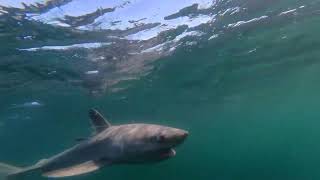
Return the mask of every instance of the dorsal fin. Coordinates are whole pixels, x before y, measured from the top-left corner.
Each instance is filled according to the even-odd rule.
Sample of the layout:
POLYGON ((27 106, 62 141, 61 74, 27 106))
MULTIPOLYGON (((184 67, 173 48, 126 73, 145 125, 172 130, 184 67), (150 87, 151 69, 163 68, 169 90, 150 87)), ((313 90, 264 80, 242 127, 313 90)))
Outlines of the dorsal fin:
POLYGON ((40 166, 49 160, 47 159, 42 159, 38 161, 35 166, 40 166))
POLYGON ((92 109, 89 110, 89 116, 94 127, 96 131, 96 133, 98 133, 102 131, 111 126, 111 125, 97 110, 92 108, 92 109))
POLYGON ((88 140, 88 138, 79 137, 79 138, 74 139, 78 142, 80 142, 88 140))

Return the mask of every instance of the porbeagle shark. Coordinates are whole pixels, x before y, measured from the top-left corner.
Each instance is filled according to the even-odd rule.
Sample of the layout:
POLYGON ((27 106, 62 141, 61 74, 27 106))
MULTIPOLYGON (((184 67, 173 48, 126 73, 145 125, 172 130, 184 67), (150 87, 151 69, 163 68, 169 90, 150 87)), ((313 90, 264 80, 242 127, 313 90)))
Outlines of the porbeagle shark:
POLYGON ((22 168, 0 163, 0 173, 5 174, 7 179, 18 177, 27 173, 36 172, 40 172, 43 176, 57 178, 62 177, 75 176, 95 171, 105 166, 119 164, 144 163, 158 162, 173 157, 176 153, 174 148, 182 143, 188 135, 187 131, 170 127, 150 124, 129 124, 113 126, 95 109, 90 109, 89 114, 90 118, 96 132, 91 137, 87 138, 78 139, 79 143, 71 148, 48 159, 41 160, 33 166, 22 168))

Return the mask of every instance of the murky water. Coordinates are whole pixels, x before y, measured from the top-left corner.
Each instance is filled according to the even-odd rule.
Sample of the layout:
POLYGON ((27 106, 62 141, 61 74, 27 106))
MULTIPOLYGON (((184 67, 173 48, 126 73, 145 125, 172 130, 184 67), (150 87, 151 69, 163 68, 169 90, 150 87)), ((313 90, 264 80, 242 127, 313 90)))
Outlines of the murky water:
MULTIPOLYGON (((0 0, 0 162, 23 166, 34 164, 40 159, 46 158, 74 145, 77 138, 88 136, 93 132, 87 114, 88 108, 97 107, 114 124, 138 122, 168 125, 188 130, 190 135, 185 143, 177 149, 176 157, 158 164, 109 166, 95 173, 69 179, 217 179, 221 180, 236 179, 298 179, 316 179, 320 177, 318 169, 320 147, 319 114, 320 100, 320 64, 318 59, 320 44, 318 32, 320 5, 317 1, 306 0, 300 1, 208 1, 204 0, 166 1, 104 1, 96 0, 88 2, 83 0, 63 1, 46 1, 27 0, 23 6, 19 0, 0 0)), ((35 175, 25 179, 43 179, 35 175)))

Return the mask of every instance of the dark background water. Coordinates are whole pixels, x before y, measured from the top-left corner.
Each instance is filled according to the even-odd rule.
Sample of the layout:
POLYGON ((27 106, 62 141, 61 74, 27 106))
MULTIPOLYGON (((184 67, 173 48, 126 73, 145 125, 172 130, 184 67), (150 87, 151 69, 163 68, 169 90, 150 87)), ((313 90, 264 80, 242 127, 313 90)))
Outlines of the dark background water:
MULTIPOLYGON (((223 180, 236 179, 300 179, 319 179, 320 126, 319 99, 320 86, 319 39, 319 4, 315 1, 260 1, 229 1, 207 11, 216 12, 220 9, 238 6, 248 9, 241 13, 215 21, 215 23, 203 24, 195 30, 205 33, 200 36, 183 38, 182 44, 169 54, 167 50, 157 53, 135 57, 129 56, 134 63, 136 59, 154 59, 141 65, 135 73, 112 73, 122 68, 99 62, 95 64, 89 60, 96 57, 92 55, 106 51, 102 56, 116 56, 127 51, 136 51, 135 47, 128 46, 128 42, 117 41, 114 45, 118 51, 103 49, 23 52, 15 48, 25 48, 77 44, 77 38, 94 42, 100 38, 99 34, 109 32, 90 32, 84 37, 68 29, 51 28, 46 23, 39 25, 33 21, 9 19, 14 15, 7 16, 1 26, 7 28, 16 27, 17 31, 2 30, 1 41, 0 80, 1 89, 0 100, 0 158, 2 162, 23 166, 27 166, 61 151, 75 144, 75 138, 89 136, 92 131, 87 115, 87 110, 92 107, 98 108, 114 124, 140 122, 162 124, 186 129, 191 133, 185 143, 177 149, 177 157, 158 164, 130 166, 125 165, 108 167, 95 173, 70 179, 215 179, 223 180), (41 34, 29 42, 18 40, 21 33, 36 27, 41 34), (88 77, 82 73, 102 66, 106 67, 102 76, 88 77), (265 15, 269 17, 230 28, 226 28, 229 24, 261 17, 265 15), (107 88, 100 88, 107 82, 119 78, 123 80, 114 84, 109 82, 107 88), (295 8, 295 12, 282 15, 279 13, 295 8), (13 25, 18 22, 24 23, 23 29, 13 25), (208 40, 213 34, 219 34, 219 37, 208 40), (107 76, 108 81, 97 82, 107 76), (54 77, 49 73, 56 70, 54 77)), ((160 36, 155 38, 160 41, 142 41, 144 47, 151 43, 153 47, 169 40, 160 36)), ((172 36, 180 34, 175 28, 172 36)))

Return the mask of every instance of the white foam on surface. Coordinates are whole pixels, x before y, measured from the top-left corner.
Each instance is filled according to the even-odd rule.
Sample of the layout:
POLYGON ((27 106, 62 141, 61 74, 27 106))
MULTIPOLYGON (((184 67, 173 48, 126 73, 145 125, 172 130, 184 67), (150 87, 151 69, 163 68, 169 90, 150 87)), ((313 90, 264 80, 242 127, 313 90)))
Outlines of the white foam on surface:
POLYGON ((97 70, 91 70, 93 71, 88 71, 84 73, 88 75, 94 74, 98 74, 100 72, 97 70))
POLYGON ((297 11, 297 9, 290 9, 292 10, 285 11, 280 13, 279 16, 284 15, 291 13, 293 13, 297 11))
MULTIPOLYGON (((70 27, 72 26, 65 21, 65 16, 77 17, 86 15, 95 12, 99 9, 111 8, 115 10, 100 15, 93 20, 93 22, 74 27, 79 30, 91 31, 98 30, 122 30, 122 31, 148 24, 153 24, 158 23, 159 25, 155 27, 136 32, 136 33, 127 35, 126 38, 130 40, 147 40, 157 36, 161 32, 171 29, 175 29, 179 26, 186 25, 190 28, 214 21, 215 14, 206 15, 202 14, 198 14, 197 16, 185 16, 183 15, 170 19, 165 18, 177 13, 182 9, 197 4, 199 10, 212 8, 216 4, 216 0, 187 0, 179 1, 179 3, 172 3, 171 0, 152 1, 146 0, 107 0, 109 1, 101 0, 95 0, 88 3, 87 0, 75 0, 58 7, 53 8, 43 13, 31 13, 27 14, 27 19, 61 27, 70 27)), ((34 4, 36 0, 29 0, 29 4, 34 4)), ((6 0, 8 3, 10 0, 6 0)))
POLYGON ((49 0, 1 0, 1 6, 7 7, 20 8, 20 9, 24 8, 24 7, 22 3, 23 3, 28 6, 36 3, 43 4, 49 0))
POLYGON ((7 14, 8 12, 4 10, 1 9, 1 6, 0 9, 0 15, 7 14))
POLYGON ((129 40, 147 40, 156 37, 162 32, 168 30, 177 28, 179 26, 186 25, 190 28, 200 26, 198 25, 205 24, 211 22, 215 20, 214 18, 215 16, 198 15, 200 16, 192 18, 188 17, 182 17, 171 20, 166 21, 166 24, 163 24, 147 30, 141 31, 140 31, 137 33, 126 36, 125 38, 129 40))
POLYGON ((164 43, 159 44, 155 46, 144 50, 139 53, 161 52, 166 46, 169 48, 169 51, 172 51, 176 49, 176 47, 180 45, 179 41, 180 42, 183 38, 190 36, 200 36, 204 35, 204 33, 199 31, 190 31, 188 32, 186 31, 181 34, 177 36, 172 40, 168 41, 164 43))
POLYGON ((211 36, 207 39, 210 40, 220 37, 219 36, 219 34, 215 34, 211 36))
POLYGON ((225 12, 220 12, 218 13, 222 16, 225 16, 227 14, 232 15, 237 13, 240 12, 240 7, 231 7, 233 8, 229 8, 224 11, 225 12))
POLYGON ((48 50, 62 50, 79 49, 93 49, 98 48, 112 44, 113 43, 102 43, 98 42, 100 43, 90 43, 76 44, 64 46, 45 46, 32 48, 20 49, 18 50, 25 51, 31 51, 48 50))
POLYGON ((252 20, 244 21, 239 21, 235 23, 230 24, 228 25, 229 29, 230 27, 232 28, 237 27, 242 25, 247 24, 254 22, 257 22, 263 19, 265 19, 269 17, 267 16, 261 16, 261 17, 250 19, 252 20))
POLYGON ((173 41, 176 42, 180 41, 182 39, 188 36, 199 36, 204 35, 204 33, 199 31, 188 31, 190 32, 185 32, 177 36, 173 41))

